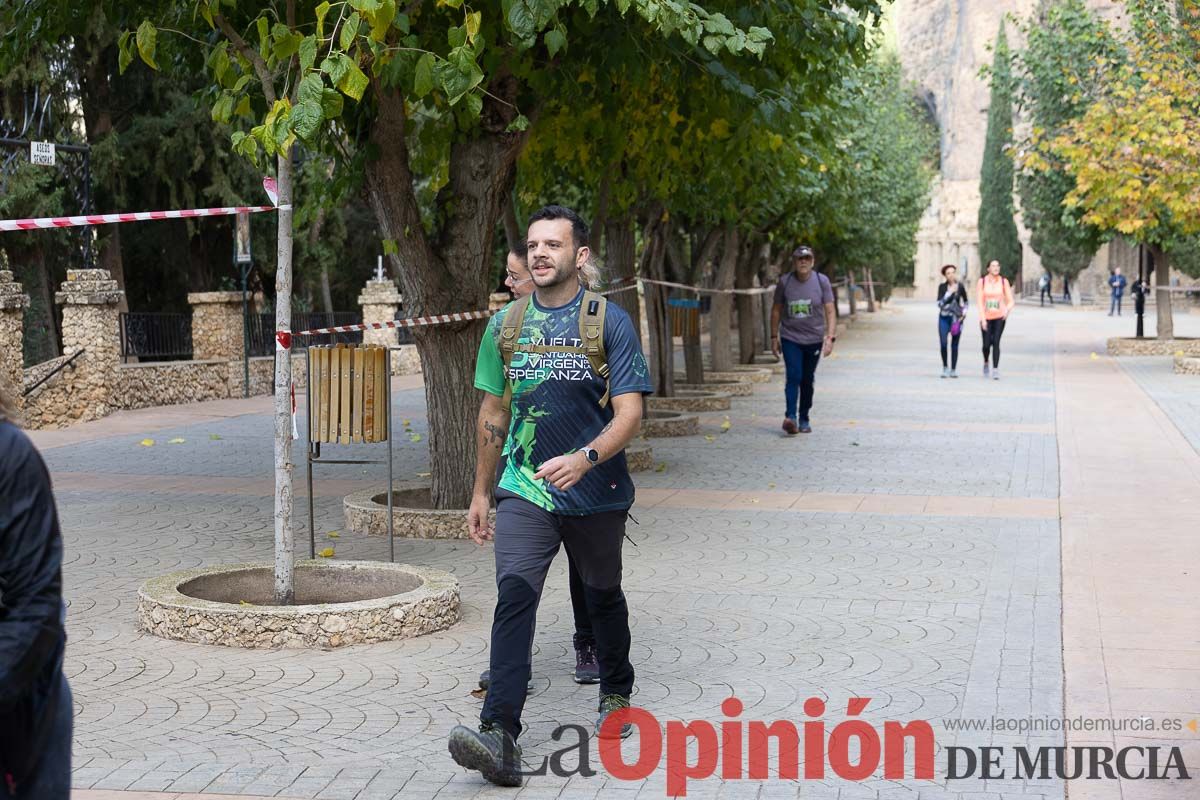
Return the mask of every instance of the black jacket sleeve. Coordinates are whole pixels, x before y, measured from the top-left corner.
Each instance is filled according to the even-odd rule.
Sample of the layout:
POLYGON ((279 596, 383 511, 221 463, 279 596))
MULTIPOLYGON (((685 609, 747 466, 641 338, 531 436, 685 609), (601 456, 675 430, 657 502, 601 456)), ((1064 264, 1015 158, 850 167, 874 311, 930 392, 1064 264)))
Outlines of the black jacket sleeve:
POLYGON ((62 624, 61 535, 48 472, 40 456, 27 437, 10 423, 0 421, 0 711, 11 708, 30 693, 51 662, 60 654, 65 636, 62 624))

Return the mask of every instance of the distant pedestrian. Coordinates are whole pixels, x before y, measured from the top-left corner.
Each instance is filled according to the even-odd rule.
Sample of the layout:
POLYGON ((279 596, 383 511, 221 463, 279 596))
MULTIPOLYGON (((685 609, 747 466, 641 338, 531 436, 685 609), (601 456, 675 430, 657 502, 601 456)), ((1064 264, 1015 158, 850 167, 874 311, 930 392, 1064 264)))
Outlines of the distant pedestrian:
POLYGON ((1064 274, 1063 279, 1063 302, 1071 302, 1072 299, 1070 289, 1069 276, 1064 274))
POLYGON ((1117 266, 1108 280, 1111 292, 1109 317, 1113 315, 1114 310, 1119 317, 1121 314, 1121 304, 1124 292, 1127 285, 1127 279, 1121 273, 1121 268, 1117 266))
POLYGON ((70 794, 73 702, 62 667, 66 638, 61 573, 62 541, 49 475, 37 450, 16 425, 13 407, 0 384, 0 800, 67 800, 70 794))
POLYGON ((1044 272, 1040 278, 1038 283, 1039 289, 1039 305, 1044 307, 1046 300, 1053 307, 1053 298, 1051 290, 1051 277, 1048 272, 1044 272))
POLYGON ((1012 289, 1008 280, 1000 274, 1001 268, 999 261, 993 260, 988 263, 986 273, 978 280, 977 294, 980 317, 980 325, 982 334, 983 372, 985 378, 989 377, 999 381, 1000 343, 1008 317, 1015 304, 1012 289), (992 362, 989 367, 989 354, 992 362))
POLYGON ((836 339, 836 306, 830 282, 826 276, 814 271, 814 254, 809 246, 799 246, 793 253, 793 270, 781 276, 777 284, 771 313, 772 351, 777 358, 782 353, 786 366, 785 401, 786 407, 782 428, 789 435, 812 431, 809 417, 814 395, 815 373, 820 357, 831 353, 836 339))
POLYGON ((1151 290, 1150 281, 1145 277, 1139 277, 1132 285, 1131 290, 1135 299, 1135 313, 1140 315, 1144 313, 1146 296, 1151 290))
POLYGON ((939 309, 938 325, 941 360, 943 366, 941 378, 958 378, 956 370, 960 338, 968 304, 968 298, 965 288, 957 278, 957 270, 954 265, 946 264, 941 271, 945 280, 938 288, 937 300, 939 309), (948 338, 950 345, 948 362, 948 338))

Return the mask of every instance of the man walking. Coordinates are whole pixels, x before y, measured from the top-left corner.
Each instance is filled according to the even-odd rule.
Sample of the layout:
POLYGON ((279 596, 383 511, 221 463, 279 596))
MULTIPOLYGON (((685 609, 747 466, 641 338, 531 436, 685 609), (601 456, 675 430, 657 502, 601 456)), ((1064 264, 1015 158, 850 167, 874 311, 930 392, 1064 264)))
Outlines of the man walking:
POLYGON ((786 367, 785 401, 786 409, 782 429, 789 435, 812 431, 809 417, 814 395, 815 373, 821 355, 829 355, 836 340, 836 308, 830 282, 825 275, 815 272, 813 250, 807 246, 800 246, 793 253, 793 270, 781 276, 777 284, 771 313, 772 351, 778 358, 782 351, 786 367))
POLYGON ((0 800, 67 800, 70 794, 73 707, 71 693, 62 668, 66 640, 61 576, 62 540, 48 470, 31 441, 16 427, 12 405, 0 380, 0 800))
MULTIPOLYGON (((634 682, 626 601, 621 588, 622 546, 628 509, 633 504, 633 488, 623 450, 641 426, 642 396, 652 391, 639 339, 627 314, 580 286, 580 270, 588 263, 588 226, 572 209, 550 205, 532 214, 528 231, 528 261, 536 289, 534 295, 509 305, 491 321, 480 345, 474 385, 485 392, 477 423, 479 440, 474 491, 468 518, 470 536, 478 545, 494 538, 498 596, 491 637, 490 684, 477 731, 457 725, 449 736, 449 751, 456 762, 498 785, 517 786, 521 784, 519 737, 537 606, 548 569, 561 544, 572 554, 580 571, 600 667, 598 732, 609 713, 628 706, 634 682), (489 491, 502 453, 507 461, 496 491, 497 511, 494 533, 488 529, 489 491)), ((632 727, 624 726, 615 733, 626 736, 632 727)))
POLYGON ((1127 280, 1121 273, 1121 268, 1117 266, 1108 280, 1111 290, 1110 310, 1108 315, 1112 316, 1115 309, 1117 315, 1121 316, 1121 303, 1124 291, 1127 285, 1127 280))
MULTIPOLYGON (((584 587, 581 575, 573 557, 568 550, 568 575, 570 596, 575 626, 573 641, 576 657, 576 665, 573 677, 577 684, 594 684, 600 681, 599 665, 596 654, 595 639, 587 609, 584 587)), ((506 275, 504 283, 516 300, 533 293, 534 288, 525 253, 509 252, 506 258, 506 275)), ((479 677, 480 689, 488 689, 490 685, 490 670, 484 670, 479 677)), ((527 686, 527 691, 533 691, 532 675, 527 686)), ((505 466, 502 462, 498 471, 503 472, 505 466)), ((589 281, 584 281, 586 288, 590 288, 589 281)), ((583 268, 580 277, 585 278, 583 268)))

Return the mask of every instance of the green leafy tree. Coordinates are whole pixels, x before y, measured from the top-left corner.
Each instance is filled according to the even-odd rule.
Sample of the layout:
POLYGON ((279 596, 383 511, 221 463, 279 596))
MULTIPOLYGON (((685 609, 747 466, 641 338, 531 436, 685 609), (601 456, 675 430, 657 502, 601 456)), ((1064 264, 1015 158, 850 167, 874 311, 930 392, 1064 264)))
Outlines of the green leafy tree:
MULTIPOLYGON (((339 154, 341 167, 356 172, 363 182, 410 311, 421 315, 484 307, 488 295, 492 241, 530 120, 547 100, 566 88, 562 63, 605 64, 614 41, 631 41, 643 60, 708 50, 761 56, 771 35, 765 28, 739 29, 724 15, 684 0, 575 0, 513 0, 474 7, 459 0, 414 3, 401 10, 393 0, 344 0, 340 2, 268 2, 246 9, 215 0, 178 4, 127 31, 119 43, 123 66, 136 55, 155 68, 159 31, 180 30, 192 40, 216 42, 206 57, 218 95, 211 110, 215 121, 235 125, 233 149, 254 160, 264 154, 274 160, 279 190, 276 324, 283 337, 291 328, 293 148, 298 147, 339 154)), ((439 508, 465 508, 471 487, 477 393, 472 389, 472 368, 482 323, 419 330, 416 336, 426 377, 434 503, 439 508)), ((277 358, 275 433, 276 595, 285 603, 292 594, 290 360, 277 358)))
POLYGON ((1013 281, 1018 281, 1021 273, 1022 251, 1016 224, 1013 196, 1014 180, 1014 166, 1010 150, 1013 139, 1013 85, 1010 56, 1003 20, 995 43, 993 62, 990 73, 991 91, 980 184, 981 205, 978 217, 980 263, 985 264, 999 259, 1003 273, 1013 281))
MULTIPOLYGON (((1114 65, 1122 58, 1121 49, 1106 25, 1082 0, 1058 0, 1043 3, 1034 18, 1021 29, 1027 46, 1013 56, 1019 68, 1018 101, 1031 123, 1031 134, 1019 147, 1026 152, 1038 148, 1040 142, 1056 137, 1070 121, 1084 114, 1099 90, 1098 64, 1114 65)), ((1065 206, 1063 201, 1076 184, 1064 165, 1056 160, 1046 162, 1047 169, 1020 168, 1017 179, 1023 218, 1031 233, 1031 244, 1048 271, 1072 278, 1087 267, 1104 237, 1094 226, 1081 222, 1079 210, 1065 206)))
MULTIPOLYGON (((1120 234, 1151 249, 1156 265, 1157 336, 1161 339, 1174 338, 1169 277, 1169 255, 1173 247, 1200 233, 1200 47, 1200 8, 1194 0, 1176 4, 1150 0, 1134 4, 1134 23, 1127 43, 1128 59, 1102 74, 1100 95, 1048 145, 1051 155, 1063 160, 1076 183, 1063 202, 1081 213, 1081 220, 1109 234, 1120 234)), ((1046 163, 1035 158, 1034 167, 1046 169, 1046 163)))

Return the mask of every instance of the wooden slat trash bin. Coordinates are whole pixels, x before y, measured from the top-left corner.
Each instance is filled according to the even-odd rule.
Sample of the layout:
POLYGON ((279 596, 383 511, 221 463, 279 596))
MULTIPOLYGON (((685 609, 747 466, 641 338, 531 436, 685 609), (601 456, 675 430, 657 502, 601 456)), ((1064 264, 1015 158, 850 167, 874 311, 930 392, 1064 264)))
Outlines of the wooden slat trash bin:
POLYGON ((388 439, 390 410, 385 402, 388 382, 388 348, 381 346, 362 346, 334 345, 310 347, 309 416, 309 441, 348 444, 382 442, 388 439))
POLYGON ((321 458, 321 444, 363 444, 386 443, 389 449, 386 461, 388 469, 388 532, 390 560, 394 561, 392 502, 393 471, 392 464, 390 352, 384 345, 329 345, 307 347, 308 371, 307 407, 309 520, 310 524, 310 558, 316 555, 314 518, 313 463, 348 464, 385 463, 381 460, 321 458))

